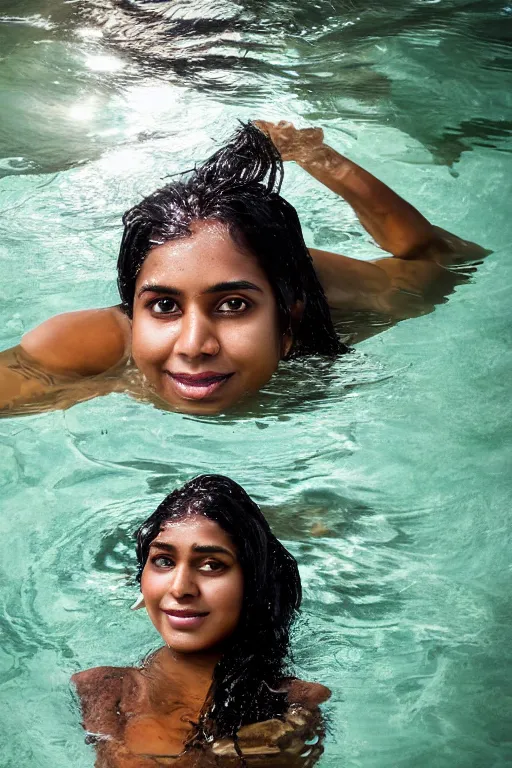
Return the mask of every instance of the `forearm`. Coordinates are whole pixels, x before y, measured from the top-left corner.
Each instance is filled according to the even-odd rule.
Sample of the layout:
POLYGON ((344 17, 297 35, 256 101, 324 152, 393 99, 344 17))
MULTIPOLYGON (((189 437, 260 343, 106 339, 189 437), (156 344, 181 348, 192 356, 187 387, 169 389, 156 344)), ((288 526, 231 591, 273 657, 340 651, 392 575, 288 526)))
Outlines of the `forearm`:
POLYGON ((0 352, 0 410, 9 408, 19 402, 28 401, 44 393, 53 383, 50 376, 43 374, 23 352, 19 346, 0 352))
POLYGON ((319 128, 296 129, 291 123, 283 121, 276 124, 265 121, 256 121, 256 125, 269 136, 280 153, 283 160, 293 160, 314 177, 343 198, 353 207, 360 221, 379 246, 399 259, 432 262, 447 266, 482 258, 490 252, 473 243, 463 240, 457 236, 432 225, 421 213, 373 175, 323 143, 323 131, 319 128))
POLYGON ((343 197, 353 208, 362 224, 379 246, 399 258, 406 258, 413 252, 436 238, 434 227, 416 209, 370 173, 326 145, 322 144, 298 155, 295 160, 302 168, 333 191, 343 197))
POLYGON ((59 409, 64 409, 84 400, 110 393, 115 390, 119 377, 91 377, 63 376, 45 369, 25 352, 20 345, 0 353, 0 418, 59 409))

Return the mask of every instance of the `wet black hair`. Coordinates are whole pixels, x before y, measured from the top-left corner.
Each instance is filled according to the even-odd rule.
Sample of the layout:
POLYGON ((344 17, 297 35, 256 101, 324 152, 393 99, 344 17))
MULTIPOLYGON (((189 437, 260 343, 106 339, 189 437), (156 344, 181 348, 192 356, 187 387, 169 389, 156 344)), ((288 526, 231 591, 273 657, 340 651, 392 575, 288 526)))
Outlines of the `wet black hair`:
POLYGON ((232 539, 244 577, 244 592, 240 619, 234 633, 226 642, 223 653, 214 670, 212 684, 200 717, 196 733, 189 743, 204 743, 217 738, 232 737, 236 740, 237 731, 243 725, 283 716, 288 707, 286 693, 278 690, 282 686, 290 640, 290 629, 301 603, 301 584, 296 560, 275 537, 259 507, 235 481, 221 475, 201 475, 169 494, 137 531, 138 581, 148 558, 150 545, 168 520, 178 520, 188 515, 201 515, 216 522, 232 539))
POLYGON ((225 225, 234 241, 255 256, 268 279, 275 295, 282 333, 292 329, 293 343, 289 358, 316 354, 333 357, 347 350, 336 334, 325 295, 314 269, 311 257, 305 244, 297 212, 279 193, 283 175, 283 165, 278 151, 270 139, 254 125, 250 123, 241 125, 233 139, 192 172, 188 179, 175 181, 151 194, 125 213, 123 218, 124 230, 118 261, 118 285, 123 309, 128 316, 132 315, 136 278, 151 247, 174 239, 191 236, 191 223, 197 220, 217 221, 225 225), (291 309, 300 301, 304 307, 300 319, 296 319, 291 309))

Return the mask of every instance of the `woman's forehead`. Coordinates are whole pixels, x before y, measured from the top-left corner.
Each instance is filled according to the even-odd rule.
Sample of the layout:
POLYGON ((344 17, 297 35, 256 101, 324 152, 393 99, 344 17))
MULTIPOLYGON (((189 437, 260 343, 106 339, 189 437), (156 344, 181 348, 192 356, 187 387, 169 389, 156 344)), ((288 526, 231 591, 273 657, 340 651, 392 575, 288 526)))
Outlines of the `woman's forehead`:
POLYGON ((177 519, 171 519, 164 522, 158 534, 155 538, 152 543, 163 543, 175 546, 192 546, 193 543, 201 544, 206 543, 215 543, 222 544, 234 550, 234 546, 230 535, 215 521, 202 515, 191 513, 177 519))
POLYGON ((153 281, 159 284, 171 281, 179 290, 187 290, 193 286, 205 290, 213 284, 235 280, 240 281, 245 280, 254 282, 263 288, 269 287, 268 280, 256 257, 231 237, 227 228, 219 222, 197 221, 191 225, 192 235, 168 241, 151 249, 145 259, 137 278, 137 285, 147 281, 153 281))

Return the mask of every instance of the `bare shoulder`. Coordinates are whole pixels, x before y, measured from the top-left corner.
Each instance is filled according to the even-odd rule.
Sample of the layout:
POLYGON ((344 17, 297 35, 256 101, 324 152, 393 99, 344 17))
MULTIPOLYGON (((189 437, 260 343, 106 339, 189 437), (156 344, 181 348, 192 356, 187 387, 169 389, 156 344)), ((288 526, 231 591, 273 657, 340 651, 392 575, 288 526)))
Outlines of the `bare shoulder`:
POLYGON ((96 689, 109 683, 113 683, 115 687, 122 682, 123 678, 131 671, 130 668, 103 666, 93 668, 81 671, 72 675, 71 680, 79 695, 94 693, 96 689))
POLYGON ((125 679, 130 679, 134 670, 130 668, 101 666, 93 668, 76 673, 71 677, 71 682, 74 686, 83 706, 89 706, 92 700, 101 701, 103 706, 110 700, 119 700, 125 679))
POLYGON ((84 310, 66 313, 50 318, 23 336, 20 347, 40 365, 53 373, 87 376, 100 374, 122 362, 129 355, 131 331, 130 322, 118 306, 98 309, 84 310))
MULTIPOLYGON (((244 757, 265 757, 265 765, 280 766, 303 766, 307 763, 301 759, 306 745, 309 756, 311 745, 315 740, 320 754, 323 750, 321 743, 324 733, 323 718, 318 706, 330 697, 331 691, 323 685, 294 678, 287 678, 281 681, 280 691, 287 693, 288 708, 282 717, 278 717, 245 725, 237 733, 238 745, 242 751, 244 757), (300 758, 298 762, 294 762, 296 758, 300 758)), ((215 756, 236 757, 235 745, 231 738, 224 738, 215 742, 211 748, 215 756)))
POLYGON ((93 733, 107 733, 113 736, 118 736, 118 731, 120 727, 119 714, 127 686, 133 686, 137 672, 135 668, 121 667, 109 667, 105 666, 93 668, 76 673, 71 678, 71 682, 74 686, 79 697, 84 729, 93 733))
POLYGON ((376 297, 380 296, 389 289, 389 280, 387 275, 374 263, 357 259, 334 253, 315 249, 309 249, 313 264, 331 309, 341 309, 351 311, 357 311, 374 310, 376 297))
POLYGON ((287 692, 289 704, 297 704, 307 709, 311 709, 318 706, 328 700, 331 695, 331 690, 322 684, 315 682, 310 682, 295 678, 289 678, 283 682, 283 687, 287 692))

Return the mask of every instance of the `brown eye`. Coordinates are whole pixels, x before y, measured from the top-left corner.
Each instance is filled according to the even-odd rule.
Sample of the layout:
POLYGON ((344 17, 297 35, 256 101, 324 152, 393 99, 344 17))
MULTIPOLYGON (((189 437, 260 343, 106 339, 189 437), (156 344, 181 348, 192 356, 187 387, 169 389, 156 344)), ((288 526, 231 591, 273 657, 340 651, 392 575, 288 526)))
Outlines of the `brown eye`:
POLYGON ((219 306, 217 311, 224 313, 241 313, 245 311, 249 308, 249 303, 245 300, 241 298, 232 298, 226 300, 219 306))
POLYGON ((172 298, 163 298, 159 299, 152 303, 151 308, 155 314, 164 315, 176 314, 180 310, 177 304, 172 298))

